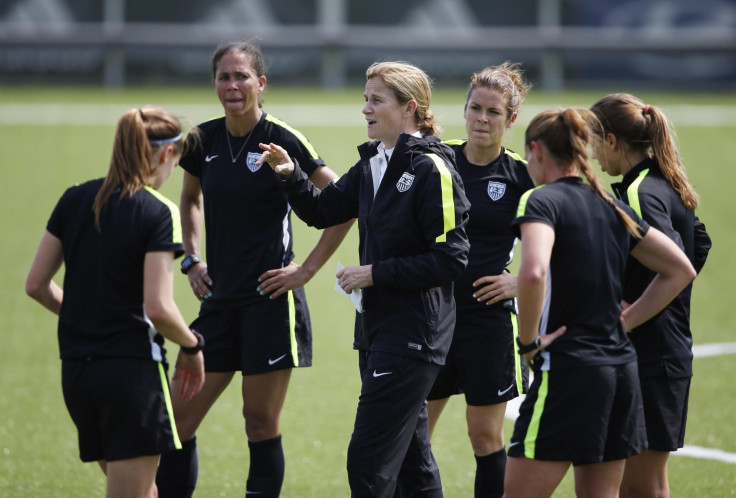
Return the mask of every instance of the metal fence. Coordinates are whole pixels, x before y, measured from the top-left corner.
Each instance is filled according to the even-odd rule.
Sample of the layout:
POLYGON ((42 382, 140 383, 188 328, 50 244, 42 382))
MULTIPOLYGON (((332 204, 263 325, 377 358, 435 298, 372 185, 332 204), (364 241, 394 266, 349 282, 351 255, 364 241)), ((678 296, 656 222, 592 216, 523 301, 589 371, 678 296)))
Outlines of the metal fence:
POLYGON ((477 0, 246 0, 194 1, 93 0, 6 0, 0 7, 0 83, 103 83, 112 87, 126 84, 185 83, 210 78, 207 59, 219 41, 257 37, 271 65, 271 78, 297 83, 303 82, 333 87, 360 80, 367 64, 379 59, 405 59, 419 64, 438 80, 465 80, 470 72, 504 60, 521 61, 536 84, 548 89, 560 89, 566 86, 626 83, 675 87, 707 87, 736 89, 736 0, 702 0, 697 3, 674 0, 634 0, 630 2, 611 2, 604 0, 520 0, 512 2, 477 0))

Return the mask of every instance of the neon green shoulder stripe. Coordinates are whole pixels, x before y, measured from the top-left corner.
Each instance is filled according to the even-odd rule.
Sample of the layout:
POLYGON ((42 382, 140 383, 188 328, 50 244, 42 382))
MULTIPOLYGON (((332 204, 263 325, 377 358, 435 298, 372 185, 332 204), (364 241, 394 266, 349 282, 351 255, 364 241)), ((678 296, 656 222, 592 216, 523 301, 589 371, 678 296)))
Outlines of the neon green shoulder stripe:
POLYGON ((512 158, 525 164, 528 162, 517 153, 504 148, 506 154, 512 157, 512 158))
POLYGON ((436 242, 446 242, 446 234, 451 230, 455 228, 455 211, 452 179, 451 174, 442 158, 435 154, 431 153, 425 154, 432 159, 440 174, 442 202, 443 218, 444 224, 443 233, 437 237, 436 242))
POLYGON ((316 151, 303 134, 277 118, 269 114, 267 114, 265 119, 271 122, 286 129, 296 136, 309 152, 313 159, 318 159, 318 155, 316 151))
POLYGON ((525 213, 526 205, 529 197, 533 191, 541 187, 541 186, 536 187, 525 192, 521 197, 518 204, 516 218, 522 217, 525 213))
POLYGON ((461 145, 465 143, 466 141, 467 140, 459 139, 452 139, 448 140, 444 140, 441 142, 447 145, 461 145))
POLYGON ((627 197, 630 207, 636 212, 639 217, 642 217, 641 207, 638 192, 639 187, 644 178, 648 175, 649 170, 648 168, 641 171, 637 177, 627 189, 627 197))
POLYGON ((172 223, 172 243, 182 243, 183 241, 181 220, 178 206, 158 191, 150 187, 146 186, 145 189, 165 205, 168 207, 171 215, 172 223))

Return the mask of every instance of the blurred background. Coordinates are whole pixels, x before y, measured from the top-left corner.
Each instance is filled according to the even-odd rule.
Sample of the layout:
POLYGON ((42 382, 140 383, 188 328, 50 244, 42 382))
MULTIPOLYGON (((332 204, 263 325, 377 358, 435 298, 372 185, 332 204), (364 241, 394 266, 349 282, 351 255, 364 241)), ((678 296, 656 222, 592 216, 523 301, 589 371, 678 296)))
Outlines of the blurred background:
POLYGON ((0 85, 43 84, 85 84, 110 86, 201 83, 211 77, 205 64, 215 44, 230 39, 258 37, 268 60, 279 60, 270 74, 271 82, 335 88, 362 82, 365 68, 375 60, 407 59, 421 66, 440 83, 464 83, 471 72, 509 59, 523 62, 529 76, 539 89, 554 90, 607 86, 687 90, 736 89, 736 0, 634 0, 613 2, 608 0, 304 0, 142 0, 0 0, 0 85))

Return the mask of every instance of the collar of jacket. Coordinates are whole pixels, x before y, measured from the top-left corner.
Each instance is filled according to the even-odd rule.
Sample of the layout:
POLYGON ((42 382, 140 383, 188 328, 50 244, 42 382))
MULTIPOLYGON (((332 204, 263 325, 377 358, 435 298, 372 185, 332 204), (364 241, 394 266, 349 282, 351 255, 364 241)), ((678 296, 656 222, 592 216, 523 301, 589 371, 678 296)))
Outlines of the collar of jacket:
POLYGON ((647 168, 651 170, 659 170, 657 162, 650 158, 648 158, 633 166, 625 175, 624 175, 621 182, 612 183, 611 186, 613 191, 617 198, 621 199, 623 194, 637 177, 641 171, 647 168))
MULTIPOLYGON (((438 148, 437 152, 445 155, 444 151, 440 150, 443 146, 438 138, 433 136, 422 137, 418 137, 405 133, 401 133, 394 149, 394 154, 403 152, 408 149, 410 150, 417 147, 422 147, 430 149, 438 148)), ((357 147, 361 158, 366 159, 375 156, 378 152, 378 145, 381 141, 375 140, 376 141, 366 142, 357 147)))

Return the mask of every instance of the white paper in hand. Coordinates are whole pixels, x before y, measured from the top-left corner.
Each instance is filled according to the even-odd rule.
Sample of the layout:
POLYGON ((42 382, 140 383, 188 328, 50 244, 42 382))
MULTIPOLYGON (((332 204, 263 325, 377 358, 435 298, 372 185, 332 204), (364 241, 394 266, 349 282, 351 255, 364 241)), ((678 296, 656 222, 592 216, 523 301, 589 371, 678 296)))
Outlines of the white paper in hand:
MULTIPOLYGON (((340 286, 337 278, 336 277, 335 290, 350 299, 358 312, 361 313, 363 312, 362 301, 362 289, 355 289, 349 294, 344 291, 340 286)), ((344 268, 342 264, 338 261, 337 268, 337 272, 344 268)))

